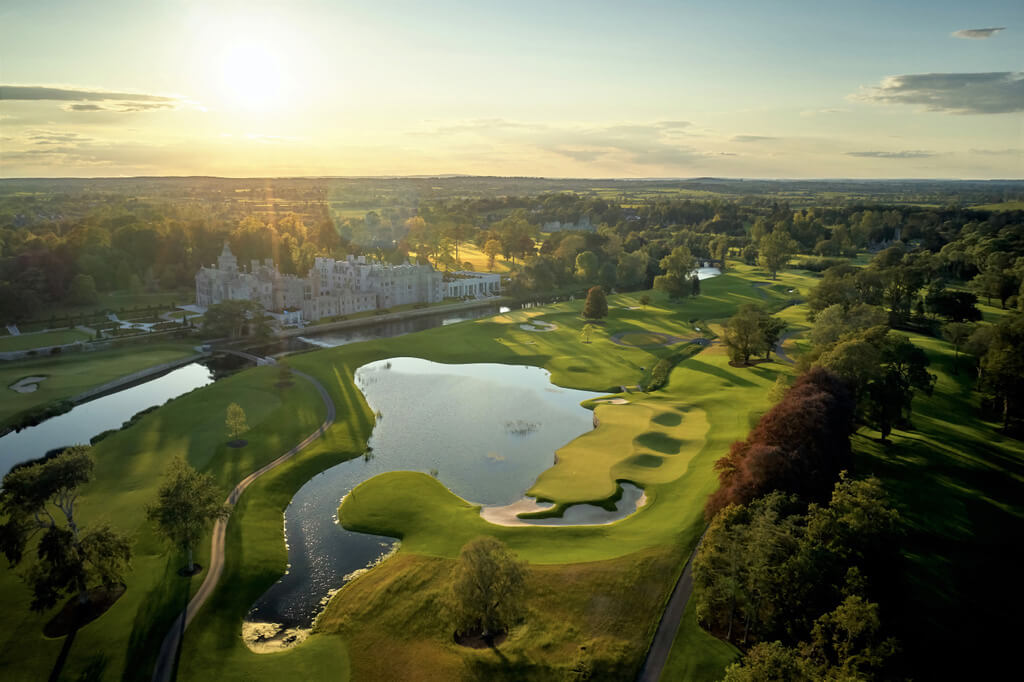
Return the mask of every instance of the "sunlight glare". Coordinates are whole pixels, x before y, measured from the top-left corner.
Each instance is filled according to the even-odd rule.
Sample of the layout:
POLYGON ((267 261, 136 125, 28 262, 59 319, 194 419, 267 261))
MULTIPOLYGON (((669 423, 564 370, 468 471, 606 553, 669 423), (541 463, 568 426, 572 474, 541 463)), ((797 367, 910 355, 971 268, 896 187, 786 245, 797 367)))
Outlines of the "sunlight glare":
POLYGON ((264 42, 246 41, 232 44, 226 47, 221 55, 220 63, 221 77, 221 91, 227 104, 233 107, 253 112, 273 111, 282 105, 285 93, 285 75, 283 65, 277 53, 271 49, 264 42))

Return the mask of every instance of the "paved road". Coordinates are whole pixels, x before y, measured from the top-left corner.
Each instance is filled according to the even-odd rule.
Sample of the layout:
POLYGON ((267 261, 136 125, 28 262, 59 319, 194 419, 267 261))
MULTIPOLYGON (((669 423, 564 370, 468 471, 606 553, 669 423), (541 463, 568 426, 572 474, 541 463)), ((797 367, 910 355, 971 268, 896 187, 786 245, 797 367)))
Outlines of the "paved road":
MULTIPOLYGON (((214 591, 223 572, 226 530, 229 517, 217 521, 214 526, 211 544, 210 565, 203 583, 186 607, 175 620, 164 640, 153 673, 152 682, 168 682, 175 677, 178 653, 185 630, 214 591)), ((246 488, 262 475, 289 460, 325 433, 336 417, 336 408, 325 388, 311 376, 293 369, 292 373, 312 383, 319 393, 327 409, 326 418, 319 428, 287 452, 249 475, 236 485, 227 498, 226 504, 233 508, 246 488)))
POLYGON ((643 665, 637 678, 637 682, 659 682, 665 666, 693 589, 692 563, 705 534, 702 534, 688 560, 667 604, 643 665))

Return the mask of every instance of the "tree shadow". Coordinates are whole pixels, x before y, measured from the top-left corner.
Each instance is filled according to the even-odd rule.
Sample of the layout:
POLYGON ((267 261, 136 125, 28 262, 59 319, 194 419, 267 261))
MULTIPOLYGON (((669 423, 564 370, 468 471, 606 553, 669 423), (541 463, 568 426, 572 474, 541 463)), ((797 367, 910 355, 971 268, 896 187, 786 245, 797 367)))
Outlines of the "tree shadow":
POLYGON ((753 387, 757 384, 717 367, 708 364, 694 358, 692 358, 684 365, 688 368, 713 376, 731 384, 744 387, 753 387))

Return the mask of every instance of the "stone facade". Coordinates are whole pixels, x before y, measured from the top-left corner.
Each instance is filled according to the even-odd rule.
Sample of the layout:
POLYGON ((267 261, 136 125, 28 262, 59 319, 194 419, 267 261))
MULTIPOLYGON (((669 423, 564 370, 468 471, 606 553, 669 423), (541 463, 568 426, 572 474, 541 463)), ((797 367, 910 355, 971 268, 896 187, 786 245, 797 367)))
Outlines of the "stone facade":
POLYGON ((468 297, 479 298, 500 294, 500 274, 482 273, 467 271, 459 271, 454 273, 454 278, 447 282, 446 296, 450 298, 464 298, 468 297))
POLYGON ((207 306, 229 300, 252 300, 258 302, 269 312, 300 311, 302 318, 308 321, 413 303, 435 303, 443 300, 446 290, 441 274, 428 265, 389 265, 366 262, 365 257, 350 257, 343 261, 318 257, 306 278, 280 274, 271 260, 252 261, 249 272, 239 271, 237 260, 226 243, 216 266, 202 267, 196 276, 196 300, 198 305, 207 306))

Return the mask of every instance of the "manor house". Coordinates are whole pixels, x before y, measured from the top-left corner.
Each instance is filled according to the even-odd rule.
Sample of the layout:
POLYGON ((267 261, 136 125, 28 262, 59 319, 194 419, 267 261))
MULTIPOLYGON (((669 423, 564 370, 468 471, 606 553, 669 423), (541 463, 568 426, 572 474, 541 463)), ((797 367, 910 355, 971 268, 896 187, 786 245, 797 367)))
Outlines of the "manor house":
POLYGON ((306 278, 281 274, 271 259, 252 261, 248 272, 242 271, 226 242, 215 266, 202 267, 196 275, 196 303, 203 307, 229 300, 253 300, 271 312, 300 311, 304 320, 315 321, 325 317, 343 315, 413 303, 432 303, 442 301, 447 291, 442 275, 429 265, 389 265, 367 262, 364 256, 350 256, 344 261, 318 257, 306 278))

